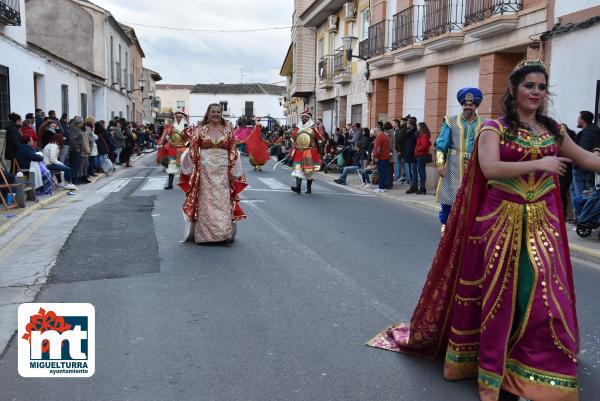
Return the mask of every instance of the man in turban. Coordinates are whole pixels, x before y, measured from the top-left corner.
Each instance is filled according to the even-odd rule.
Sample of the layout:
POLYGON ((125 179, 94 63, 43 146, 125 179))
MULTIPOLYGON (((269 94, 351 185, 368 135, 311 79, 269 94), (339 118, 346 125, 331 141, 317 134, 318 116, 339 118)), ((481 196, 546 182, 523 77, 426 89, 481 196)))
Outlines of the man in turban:
POLYGON ((479 133, 480 127, 485 120, 477 115, 477 109, 483 99, 483 95, 480 89, 467 87, 458 91, 457 98, 464 111, 455 116, 444 116, 440 133, 434 145, 436 152, 436 164, 440 177, 437 193, 438 200, 442 206, 439 215, 443 233, 449 215, 469 159, 472 151, 474 142, 479 133))
POLYGON ((300 121, 297 128, 293 131, 292 138, 294 143, 291 155, 293 166, 292 176, 296 177, 296 186, 292 186, 291 190, 299 194, 301 193, 302 178, 307 180, 307 188, 306 193, 311 193, 312 179, 313 172, 320 170, 321 162, 318 151, 318 146, 324 139, 316 127, 312 119, 312 114, 305 108, 300 117, 300 121))

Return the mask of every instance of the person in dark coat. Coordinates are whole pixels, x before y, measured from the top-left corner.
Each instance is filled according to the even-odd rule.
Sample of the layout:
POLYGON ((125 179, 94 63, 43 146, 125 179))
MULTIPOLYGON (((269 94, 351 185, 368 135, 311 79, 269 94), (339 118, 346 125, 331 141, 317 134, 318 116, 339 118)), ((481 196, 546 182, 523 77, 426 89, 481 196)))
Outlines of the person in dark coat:
POLYGON ((33 161, 43 161, 43 157, 40 153, 36 153, 36 151, 33 147, 33 141, 31 137, 27 136, 21 136, 18 151, 16 158, 21 171, 28 171, 30 167, 30 163, 33 161))
POLYGON ((109 144, 109 135, 104 126, 103 121, 99 121, 94 124, 94 132, 98 138, 96 141, 98 153, 98 157, 97 170, 102 173, 102 167, 108 157, 110 151, 109 144))
POLYGON ((19 146, 19 139, 21 135, 20 131, 22 124, 22 120, 20 115, 16 113, 10 113, 8 117, 10 122, 6 129, 5 157, 5 160, 10 161, 11 172, 16 173, 14 166, 12 161, 16 159, 17 157, 19 146))
MULTIPOLYGON (((581 111, 577 123, 577 127, 582 129, 577 135, 576 142, 580 147, 590 152, 597 148, 600 148, 600 129, 597 125, 593 123, 594 116, 592 112, 588 111, 581 111)), ((594 172, 585 170, 574 164, 573 169, 573 180, 571 194, 573 198, 581 195, 584 191, 594 189, 594 172)))
POLYGON ((406 175, 410 172, 408 181, 410 184, 410 188, 405 192, 408 194, 416 193, 418 191, 417 184, 417 161, 414 155, 417 139, 417 119, 414 117, 410 117, 407 123, 407 127, 404 159, 405 157, 405 165, 408 164, 409 170, 406 175))

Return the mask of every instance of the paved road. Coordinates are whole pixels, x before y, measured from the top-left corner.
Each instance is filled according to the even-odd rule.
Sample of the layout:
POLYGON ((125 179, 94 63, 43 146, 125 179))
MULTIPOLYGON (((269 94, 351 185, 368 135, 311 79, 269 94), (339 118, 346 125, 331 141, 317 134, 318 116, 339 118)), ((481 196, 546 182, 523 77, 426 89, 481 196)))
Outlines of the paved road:
MULTIPOLYGON (((478 400, 475 381, 451 383, 442 380, 442 361, 429 361, 365 347, 364 342, 393 321, 407 321, 417 300, 438 238, 439 227, 434 215, 406 205, 325 182, 315 182, 312 195, 290 193, 291 180, 287 171, 248 172, 250 187, 244 194, 243 205, 249 217, 239 225, 236 243, 228 246, 202 246, 178 243, 182 235, 181 192, 160 190, 164 174, 147 160, 104 188, 111 195, 87 209, 60 253, 49 280, 36 300, 43 302, 92 302, 97 310, 96 374, 90 379, 24 379, 17 375, 17 351, 14 339, 0 360, 0 400, 111 400, 146 401, 189 400, 402 400, 453 401, 478 400)), ((600 373, 597 288, 600 283, 600 272, 586 261, 574 263, 582 341, 581 368, 582 400, 594 400, 600 391, 600 383, 591 379, 600 373)))

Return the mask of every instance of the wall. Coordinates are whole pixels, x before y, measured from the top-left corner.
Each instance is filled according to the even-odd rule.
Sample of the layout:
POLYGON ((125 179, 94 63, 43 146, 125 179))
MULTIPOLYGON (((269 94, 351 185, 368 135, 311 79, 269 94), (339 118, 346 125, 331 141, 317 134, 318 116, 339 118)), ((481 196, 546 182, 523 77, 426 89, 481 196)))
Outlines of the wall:
POLYGON ((554 11, 555 17, 559 17, 568 14, 583 10, 600 5, 598 0, 555 0, 555 7, 554 11))
POLYGON ((254 101, 254 112, 255 116, 270 116, 279 120, 282 125, 286 121, 283 108, 279 103, 279 98, 284 96, 268 95, 242 95, 216 94, 191 94, 190 96, 190 104, 189 111, 190 121, 195 124, 202 119, 206 111, 207 106, 212 103, 218 103, 221 101, 228 101, 229 118, 235 123, 235 120, 244 114, 245 101, 254 101))
POLYGON ((404 82, 403 115, 405 116, 409 114, 416 117, 418 121, 424 121, 425 95, 425 71, 405 75, 404 82))
POLYGON ((550 68, 550 91, 553 92, 551 110, 552 114, 561 122, 566 123, 570 128, 575 128, 578 115, 581 110, 588 110, 594 112, 595 105, 597 81, 600 81, 600 65, 595 58, 582 59, 582 50, 584 46, 587 55, 600 54, 600 25, 598 23, 588 28, 579 30, 566 34, 557 36, 551 41, 552 49, 552 58, 550 68))
POLYGON ((190 89, 156 89, 156 97, 160 98, 161 104, 161 111, 168 112, 172 112, 177 110, 177 101, 185 101, 186 110, 189 110, 190 106, 190 89))
POLYGON ((26 11, 29 21, 27 25, 27 35, 29 41, 70 62, 88 71, 94 71, 94 56, 92 43, 94 36, 94 24, 91 14, 79 5, 69 0, 28 0, 26 4, 26 11), (56 16, 62 16, 57 21, 56 16))

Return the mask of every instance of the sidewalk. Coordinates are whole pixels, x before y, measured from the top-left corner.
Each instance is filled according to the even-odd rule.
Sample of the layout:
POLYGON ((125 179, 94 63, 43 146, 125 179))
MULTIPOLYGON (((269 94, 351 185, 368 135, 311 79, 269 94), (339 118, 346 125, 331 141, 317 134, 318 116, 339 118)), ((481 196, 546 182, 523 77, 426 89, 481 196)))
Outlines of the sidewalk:
MULTIPOLYGON (((38 196, 38 202, 26 201, 26 208, 15 208, 7 210, 0 206, 0 236, 3 235, 13 227, 21 220, 35 211, 49 206, 71 193, 77 196, 77 191, 69 191, 57 186, 51 196, 38 196)), ((90 185, 99 180, 109 177, 120 176, 123 172, 127 170, 124 166, 120 166, 114 165, 115 170, 108 177, 105 173, 100 173, 95 177, 89 177, 90 183, 85 185, 90 185)), ((131 164, 133 164, 139 159, 150 153, 154 153, 156 150, 151 150, 142 153, 140 157, 135 154, 131 156, 131 164)), ((82 184, 81 188, 86 188, 82 184)))
MULTIPOLYGON (((575 257, 596 263, 600 263, 600 241, 597 232, 586 238, 579 237, 575 231, 575 225, 571 224, 567 224, 567 233, 571 255, 575 257)), ((394 185, 392 189, 378 195, 392 200, 410 204, 424 210, 437 214, 441 208, 436 200, 435 193, 426 195, 406 194, 409 185, 394 181, 394 185)), ((321 172, 319 175, 323 180, 333 181, 339 177, 339 173, 333 173, 325 174, 321 172)), ((354 175, 349 175, 346 186, 351 186, 358 189, 358 185, 354 179, 354 175)), ((360 188, 366 192, 372 192, 372 190, 360 188)), ((373 190, 377 187, 373 185, 373 190)))

